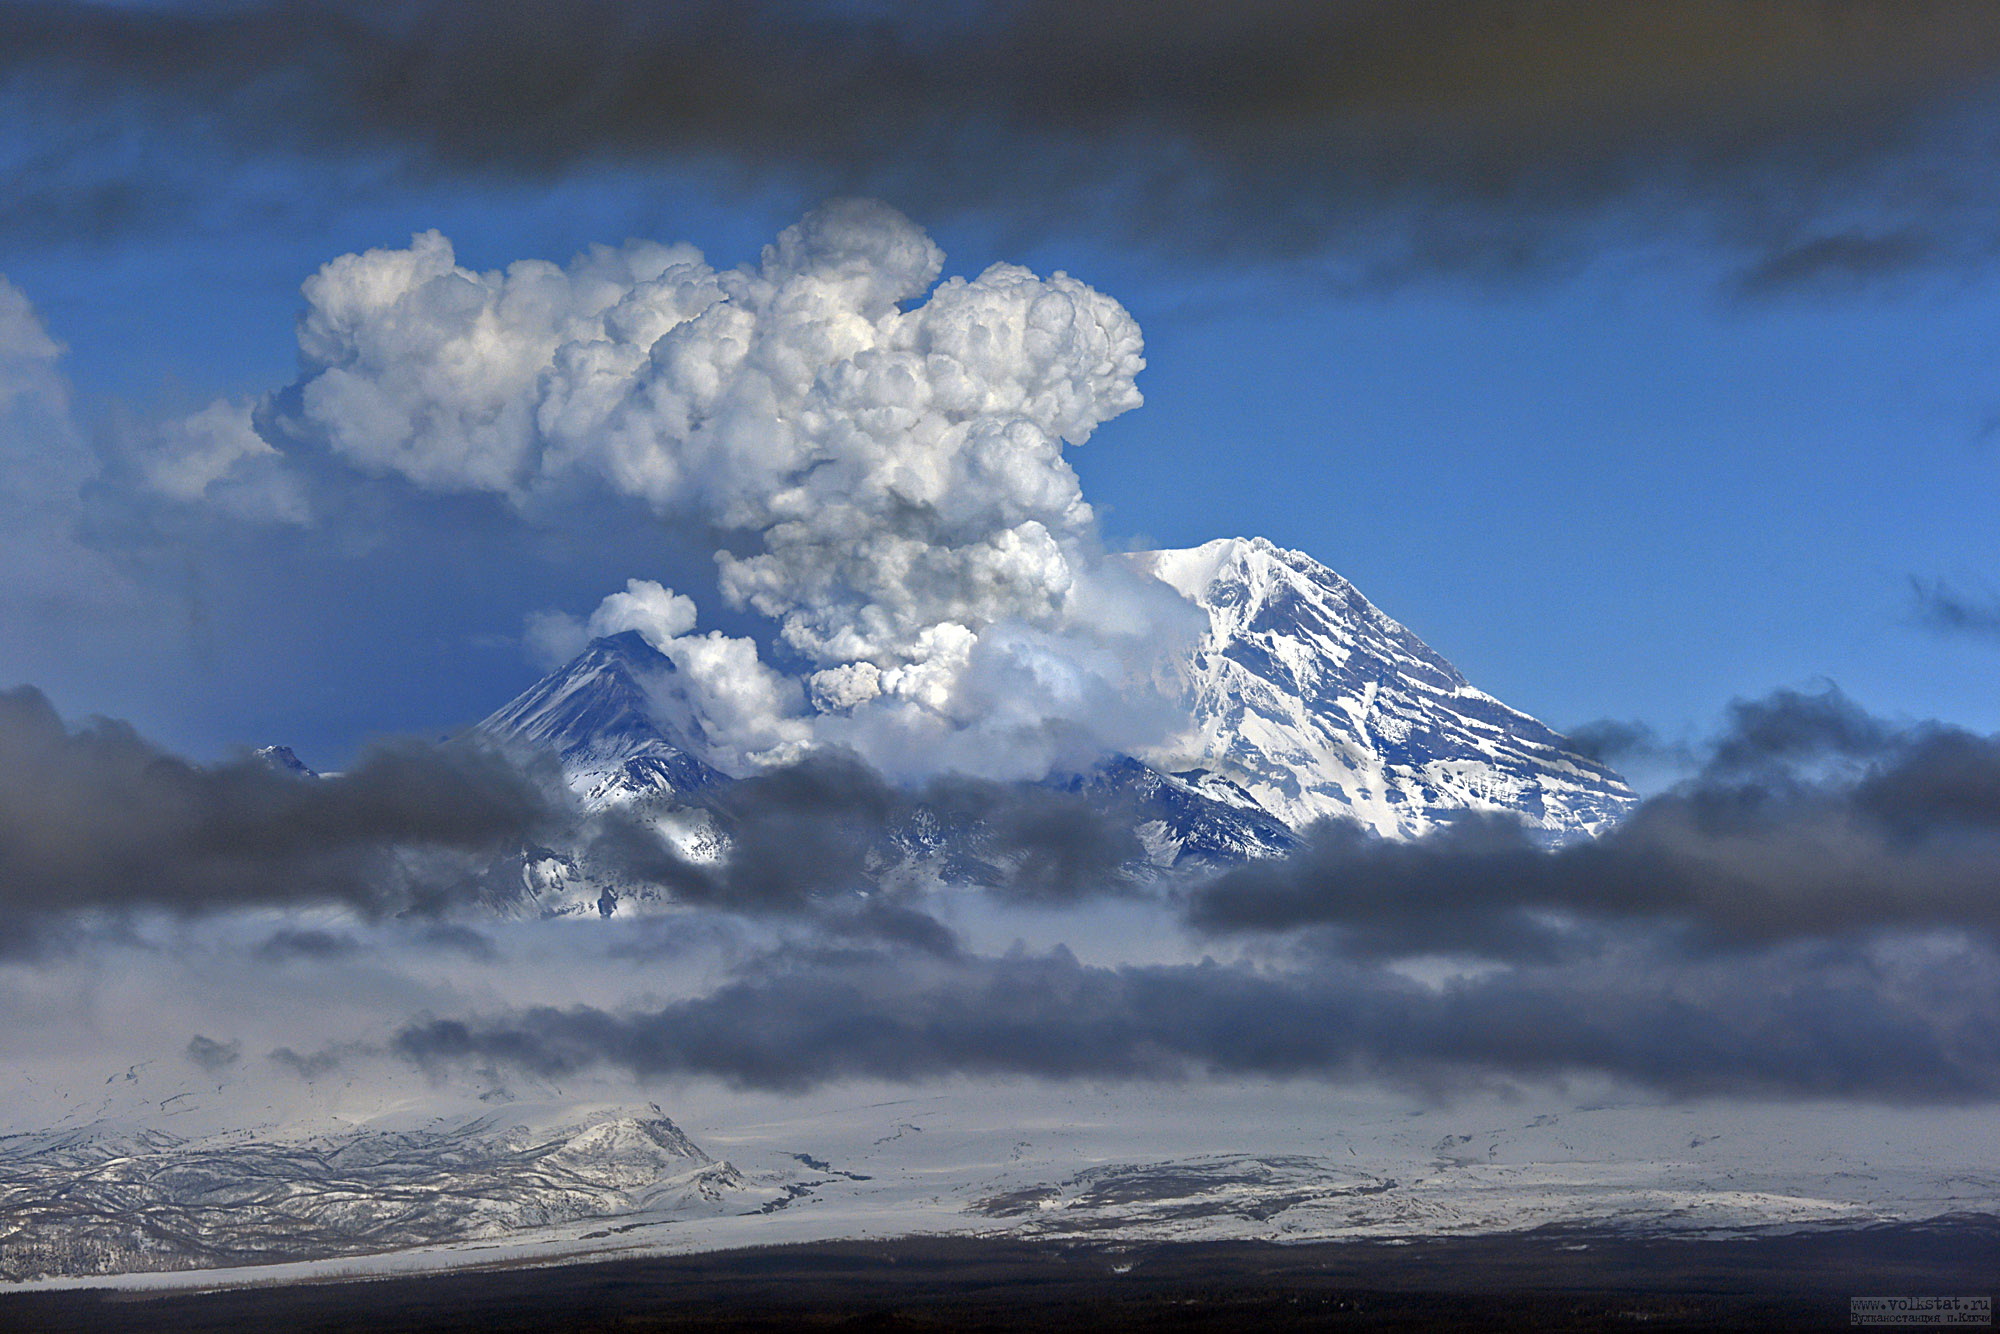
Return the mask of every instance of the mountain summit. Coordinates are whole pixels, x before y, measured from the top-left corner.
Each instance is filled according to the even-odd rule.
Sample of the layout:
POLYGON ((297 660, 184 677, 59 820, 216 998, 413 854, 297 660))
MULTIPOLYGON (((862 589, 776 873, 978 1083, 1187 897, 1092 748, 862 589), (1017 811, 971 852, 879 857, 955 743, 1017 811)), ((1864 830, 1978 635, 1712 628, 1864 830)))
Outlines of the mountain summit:
MULTIPOLYGON (((1188 726, 1165 744, 1136 758, 1109 756, 1101 772, 1066 785, 1139 802, 1165 861, 1270 855, 1292 845, 1289 834, 1324 818, 1351 819, 1391 839, 1419 836, 1468 813, 1512 815, 1553 843, 1596 833, 1614 822, 1634 799, 1616 773, 1576 753, 1557 732, 1470 685, 1451 664, 1324 564, 1264 540, 1238 538, 1130 557, 1206 613, 1208 629, 1172 668, 1188 726)), ((544 678, 479 725, 488 736, 556 753, 587 809, 638 802, 655 811, 693 804, 732 780, 708 761, 707 736, 670 659, 635 631, 595 639, 578 658, 544 678)))
POLYGON ((1452 665, 1410 631, 1377 609, 1347 580, 1310 557, 1260 539, 1230 538, 1193 548, 1136 554, 1130 558, 1207 612, 1209 628, 1178 668, 1190 729, 1147 760, 1166 770, 1204 769, 1240 785, 1264 808, 1296 829, 1327 817, 1356 820, 1388 837, 1418 836, 1466 812, 1512 814, 1554 841, 1597 832, 1616 820, 1635 799, 1623 780, 1605 766, 1579 755, 1552 729, 1471 686, 1452 665))
POLYGON ((707 749, 701 726, 674 683, 675 664, 634 630, 593 640, 576 659, 546 676, 479 724, 478 731, 509 743, 552 752, 560 759, 573 791, 591 808, 629 799, 672 797, 730 781, 700 756, 707 749))

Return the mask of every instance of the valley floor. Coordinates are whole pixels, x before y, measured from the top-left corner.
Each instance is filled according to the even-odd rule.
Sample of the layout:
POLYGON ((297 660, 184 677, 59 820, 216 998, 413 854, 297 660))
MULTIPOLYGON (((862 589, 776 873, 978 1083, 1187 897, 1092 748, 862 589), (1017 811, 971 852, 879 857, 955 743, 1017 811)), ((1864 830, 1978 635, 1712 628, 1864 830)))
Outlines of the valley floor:
POLYGON ((1396 1094, 1303 1083, 1092 1087, 971 1083, 923 1091, 855 1086, 804 1095, 756 1095, 696 1084, 651 1091, 660 1107, 473 1102, 465 1113, 311 1119, 261 1130, 197 1131, 194 1112, 152 1121, 173 1130, 113 1133, 101 1122, 0 1138, 0 1259, 17 1292, 92 1287, 138 1292, 411 1275, 497 1266, 664 1259, 777 1247, 919 1243, 1085 1248, 1349 1242, 1391 1247, 1577 1232, 1633 1243, 1848 1235, 2000 1214, 2000 1138, 1981 1109, 1906 1109, 1806 1104, 1537 1102, 1501 1097, 1431 1106, 1396 1094))
POLYGON ((0 1296, 0 1330, 60 1334, 115 1330, 141 1334, 248 1334, 252 1331, 575 1331, 846 1329, 919 1330, 1208 1330, 1313 1328, 1370 1330, 1845 1328, 1852 1297, 1990 1296, 2000 1269, 2000 1218, 1986 1217, 1705 1240, 1556 1227, 1494 1235, 1312 1244, 1033 1241, 938 1237, 831 1243, 554 1266, 517 1266, 350 1283, 271 1284, 216 1291, 18 1291, 0 1296))

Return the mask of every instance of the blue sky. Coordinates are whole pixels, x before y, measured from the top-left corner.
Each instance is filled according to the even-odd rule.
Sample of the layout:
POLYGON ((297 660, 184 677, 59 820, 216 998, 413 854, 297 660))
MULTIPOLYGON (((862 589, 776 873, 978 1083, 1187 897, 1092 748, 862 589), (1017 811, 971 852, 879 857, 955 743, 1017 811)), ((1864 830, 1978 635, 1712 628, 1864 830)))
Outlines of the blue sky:
MULTIPOLYGON (((1070 272, 1126 305, 1147 334, 1146 407, 1112 421, 1070 456, 1111 544, 1188 545, 1221 535, 1261 534, 1332 564, 1494 694, 1563 728, 1601 717, 1642 720, 1670 739, 1705 731, 1729 699, 1828 678, 1876 711, 2000 730, 1990 681, 2000 636, 1927 625, 1915 587, 1937 584, 1990 611, 2000 560, 1992 507, 2000 454, 1997 275, 1964 196, 1903 200, 1882 183, 1985 131, 1980 33, 1969 76, 1909 59, 1882 96, 1938 134, 1905 133, 1854 177, 1783 164, 1868 149, 1882 124, 1780 123, 1751 190, 1732 176, 1687 184, 1686 152, 1658 170, 1670 204, 1654 206, 1644 154, 1612 138, 1640 184, 1553 214, 1521 201, 1461 220, 1475 229, 1527 218, 1536 262, 1368 266, 1433 226, 1409 197, 1337 180, 1303 242, 1266 237, 1258 195, 1139 215, 1144 173, 1062 178, 1039 200, 1032 162, 1070 162, 1079 125, 1129 160, 1147 160, 1144 122, 994 128, 961 106, 897 163, 846 147, 781 151, 732 139, 544 160, 467 160, 445 128, 395 119, 334 149, 311 117, 268 142, 241 138, 266 93, 189 94, 170 67, 101 68, 61 50, 80 78, 127 77, 129 101, 34 101, 40 72, 9 63, 13 116, 0 143, 19 200, 77 199, 111 185, 175 202, 76 226, 5 219, 0 267, 59 341, 79 427, 97 451, 131 425, 282 389, 297 375, 298 284, 328 259, 438 227, 476 270, 637 236, 694 242, 718 267, 740 263, 829 192, 858 187, 928 226, 959 275, 1001 259, 1070 272), (1771 237, 1741 226, 1740 196, 1792 187, 1807 204, 1771 237), (1804 254, 1797 283, 1750 280, 1804 254), (993 154, 990 186, 955 154, 993 154), (1886 243, 1935 220, 1921 244, 1886 243), (1875 248, 1811 249, 1850 236, 1875 248)), ((197 756, 277 740, 330 767, 372 733, 445 731, 486 712, 537 674, 518 641, 524 614, 550 608, 582 614, 631 575, 688 587, 707 569, 700 540, 630 512, 577 531, 522 523, 493 502, 373 485, 371 527, 269 531, 131 514, 98 482, 80 539, 140 580, 154 614, 98 626, 21 623, 0 633, 0 673, 41 686, 67 714, 112 713, 197 756)), ((1576 144, 1540 144, 1531 120, 1522 145, 1501 144, 1528 183, 1576 144)), ((1219 149, 1209 186, 1247 190, 1261 179, 1219 149)), ((1280 191, 1268 212, 1302 207, 1280 191)))

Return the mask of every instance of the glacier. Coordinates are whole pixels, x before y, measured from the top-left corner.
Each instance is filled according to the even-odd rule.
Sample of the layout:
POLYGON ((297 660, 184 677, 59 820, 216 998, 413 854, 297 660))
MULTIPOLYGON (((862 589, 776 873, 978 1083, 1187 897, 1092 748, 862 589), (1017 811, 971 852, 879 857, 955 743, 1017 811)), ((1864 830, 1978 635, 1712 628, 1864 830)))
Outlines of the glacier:
POLYGON ((1349 581, 1310 557, 1260 539, 1228 538, 1193 548, 1136 554, 1130 560, 1176 589, 1206 613, 1209 627, 1176 670, 1191 727, 1152 758, 1168 770, 1199 769, 1232 780, 1268 811, 1296 830, 1327 818, 1353 820, 1386 837, 1421 836, 1466 813, 1512 815, 1553 842, 1598 833, 1616 821, 1635 801, 1629 786, 1609 768, 1579 754, 1554 730, 1472 686, 1445 658, 1369 602, 1349 581))

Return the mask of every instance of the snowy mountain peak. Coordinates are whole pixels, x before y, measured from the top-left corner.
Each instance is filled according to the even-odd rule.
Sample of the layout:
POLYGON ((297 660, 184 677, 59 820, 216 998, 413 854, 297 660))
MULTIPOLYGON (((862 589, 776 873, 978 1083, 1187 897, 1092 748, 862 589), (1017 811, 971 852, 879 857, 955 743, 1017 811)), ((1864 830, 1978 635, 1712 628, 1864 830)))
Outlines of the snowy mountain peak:
POLYGON ((1207 612, 1210 627, 1179 668, 1192 727, 1148 760, 1170 772, 1199 767, 1234 782, 1295 829, 1325 817, 1355 819, 1392 838, 1419 835, 1466 812, 1512 813, 1553 840, 1594 832, 1618 818, 1633 797, 1618 775, 1571 750, 1560 734, 1471 686, 1446 659, 1367 600, 1350 582, 1310 557, 1257 538, 1229 538, 1188 549, 1142 553, 1131 558, 1207 612))
MULTIPOLYGON (((1131 761, 1146 780, 1106 773, 1085 787, 1107 783, 1146 809, 1145 821, 1181 854, 1258 856, 1289 847, 1292 833, 1327 817, 1355 820, 1388 837, 1412 837, 1469 814, 1512 815, 1552 842, 1597 832, 1617 819, 1634 799, 1616 773, 1574 752, 1558 733, 1474 687, 1442 656, 1377 608, 1347 580, 1310 557, 1259 538, 1230 538, 1188 549, 1139 553, 1129 559, 1180 592, 1207 615, 1207 631, 1176 665, 1187 725, 1179 735, 1131 761)), ((671 659, 634 631, 594 640, 578 658, 544 678, 479 725, 490 736, 557 754, 587 808, 639 803, 662 813, 729 778, 710 761, 707 736, 671 659)))
POLYGON ((305 779, 316 779, 321 776, 302 762, 288 746, 272 745, 255 749, 252 754, 270 769, 283 775, 305 779))
POLYGON ((567 762, 608 761, 646 752, 664 743, 689 750, 695 738, 678 734, 655 718, 655 693, 648 681, 672 671, 672 663, 634 631, 593 640, 579 657, 540 680, 479 725, 482 732, 553 751, 567 762))
POLYGON ((677 682, 674 662, 633 630, 593 640, 576 659, 549 674, 479 724, 477 730, 509 744, 551 752, 560 758, 573 788, 592 806, 628 797, 687 791, 728 780, 705 759, 706 736, 677 682))

